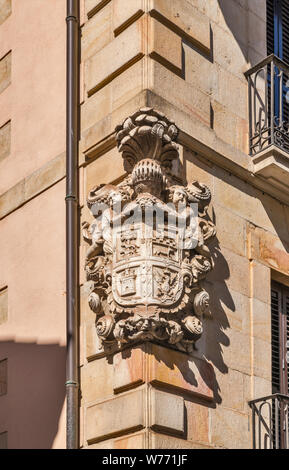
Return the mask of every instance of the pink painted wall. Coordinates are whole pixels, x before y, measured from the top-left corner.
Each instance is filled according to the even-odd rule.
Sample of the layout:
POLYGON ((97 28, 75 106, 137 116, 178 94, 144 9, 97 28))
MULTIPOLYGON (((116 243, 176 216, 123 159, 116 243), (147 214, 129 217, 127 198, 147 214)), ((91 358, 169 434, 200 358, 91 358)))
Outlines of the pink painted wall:
MULTIPOLYGON (((65 181, 61 181, 0 221, 0 289, 8 285, 8 322, 0 325, 0 360, 8 357, 8 394, 0 397, 0 433, 8 431, 8 448, 65 448, 65 442, 65 226, 65 181)), ((65 131, 66 7, 66 0, 15 0, 11 16, 0 25, 0 58, 12 49, 12 83, 0 95, 0 127, 10 119, 12 124, 11 155, 0 162, 0 195, 65 151, 65 131)))
POLYGON ((0 127, 11 118, 12 124, 11 132, 12 136, 11 155, 0 163, 0 194, 65 150, 65 102, 66 58, 66 0, 25 0, 12 2, 12 14, 0 26, 0 58, 12 49, 12 84, 0 94, 0 127))
POLYGON ((0 432, 8 431, 8 448, 38 448, 65 447, 64 397, 65 369, 65 215, 64 197, 66 184, 62 181, 5 218, 0 223, 0 287, 8 286, 8 322, 0 325, 0 360, 8 357, 8 394, 0 398, 0 432))

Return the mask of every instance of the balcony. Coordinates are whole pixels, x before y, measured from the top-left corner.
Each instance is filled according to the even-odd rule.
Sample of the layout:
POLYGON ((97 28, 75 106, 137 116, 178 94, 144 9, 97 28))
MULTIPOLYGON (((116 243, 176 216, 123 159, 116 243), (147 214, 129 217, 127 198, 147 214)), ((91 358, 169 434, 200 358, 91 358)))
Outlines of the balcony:
POLYGON ((253 446, 254 449, 289 449, 289 433, 288 429, 289 425, 288 418, 288 414, 289 396, 280 394, 276 394, 266 397, 250 401, 249 405, 252 411, 253 446))
POLYGON ((249 145, 253 166, 253 173, 258 175, 270 181, 271 184, 289 193, 289 66, 274 55, 271 55, 245 73, 248 81, 249 101, 249 145))

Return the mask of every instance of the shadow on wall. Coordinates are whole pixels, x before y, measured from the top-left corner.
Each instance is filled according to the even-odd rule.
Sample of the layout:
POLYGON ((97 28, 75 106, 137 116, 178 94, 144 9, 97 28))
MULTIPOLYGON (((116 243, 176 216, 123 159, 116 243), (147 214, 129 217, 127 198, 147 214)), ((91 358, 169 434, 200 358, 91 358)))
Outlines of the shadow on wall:
POLYGON ((66 348, 57 344, 42 345, 34 343, 18 343, 13 340, 0 342, 0 360, 8 358, 8 381, 7 394, 0 397, 0 432, 8 431, 8 449, 51 449, 58 430, 59 420, 65 398, 65 378, 66 348))
MULTIPOLYGON (((216 236, 209 245, 214 263, 214 268, 212 272, 213 278, 217 278, 217 282, 212 282, 208 281, 204 282, 204 287, 209 294, 210 298, 211 314, 211 318, 205 319, 204 326, 204 332, 200 341, 196 343, 197 350, 201 358, 205 361, 210 363, 222 374, 228 374, 228 367, 224 361, 223 354, 223 347, 230 347, 230 341, 225 332, 230 326, 227 316, 222 305, 226 305, 227 308, 233 312, 236 310, 234 302, 229 290, 226 284, 226 280, 230 278, 230 272, 228 264, 221 252, 219 243, 216 236)), ((214 403, 219 405, 222 401, 222 397, 220 393, 220 387, 217 380, 216 373, 214 372, 213 388, 214 398, 214 403)), ((206 369, 200 368, 199 372, 203 380, 209 386, 208 378, 205 372, 206 369)), ((213 222, 216 222, 213 216, 213 222)))
MULTIPOLYGON (((214 262, 214 269, 212 273, 212 277, 217 278, 217 281, 209 281, 205 282, 205 288, 210 296, 211 312, 212 318, 208 319, 205 325, 205 345, 203 353, 206 359, 210 361, 222 374, 228 374, 228 368, 223 359, 223 347, 229 347, 230 343, 229 337, 226 335, 225 330, 231 327, 224 309, 222 305, 225 305, 230 311, 235 312, 236 308, 233 299, 227 286, 226 282, 230 277, 230 272, 228 264, 221 251, 217 236, 214 241, 210 244, 210 248, 214 262)), ((216 402, 220 404, 222 400, 219 394, 219 387, 216 380, 214 391, 216 402)))
POLYGON ((217 0, 226 25, 234 37, 246 61, 254 65, 267 56, 266 45, 266 26, 265 22, 262 23, 261 17, 265 20, 266 10, 266 0, 257 0, 260 4, 260 8, 259 12, 255 11, 253 12, 248 9, 251 0, 242 3, 244 7, 241 7, 240 2, 236 1, 222 0, 217 0), (264 34, 264 39, 262 42, 262 37, 264 34), (256 48, 249 47, 249 45, 250 45, 256 48), (263 44, 260 44, 260 39, 263 44), (257 13, 258 17, 254 14, 257 13))
POLYGON ((240 6, 237 2, 233 1, 223 0, 218 0, 219 7, 223 15, 225 21, 228 27, 232 33, 242 52, 246 60, 248 59, 248 49, 247 45, 246 36, 244 38, 244 30, 247 34, 247 28, 248 16, 246 12, 246 15, 244 9, 244 16, 240 15, 240 6))

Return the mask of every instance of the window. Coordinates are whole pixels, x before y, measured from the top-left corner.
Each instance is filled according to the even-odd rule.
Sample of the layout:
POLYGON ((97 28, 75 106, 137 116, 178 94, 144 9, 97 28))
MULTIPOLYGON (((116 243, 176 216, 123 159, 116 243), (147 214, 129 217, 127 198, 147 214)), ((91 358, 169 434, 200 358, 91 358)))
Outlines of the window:
MULTIPOLYGON (((0 326, 8 321, 8 288, 6 287, 2 289, 0 289, 0 326)), ((1 139, 1 128, 0 130, 0 141, 1 139)), ((1 159, 1 154, 0 156, 0 161, 1 159)))
POLYGON ((6 359, 2 360, 0 360, 0 397, 7 394, 7 368, 8 360, 6 359))
POLYGON ((267 49, 268 55, 273 53, 281 59, 289 64, 289 0, 267 0, 267 49))
POLYGON ((8 432, 4 432, 0 433, 0 450, 3 449, 8 449, 8 432))
MULTIPOLYGON (((267 55, 273 54, 289 65, 289 0, 267 0, 267 55)), ((286 133, 288 132, 289 114, 289 76, 284 71, 278 70, 276 67, 274 77, 274 106, 275 126, 279 128, 286 133), (282 95, 281 102, 279 97, 282 95), (280 73, 284 74, 281 77, 280 73), (280 88, 282 85, 282 91, 280 88)), ((271 89, 271 73, 269 68, 268 71, 268 87, 269 99, 270 101, 271 89)))
POLYGON ((271 320, 272 342, 272 393, 280 393, 288 395, 289 393, 288 370, 289 324, 289 288, 283 285, 273 282, 271 289, 271 320))

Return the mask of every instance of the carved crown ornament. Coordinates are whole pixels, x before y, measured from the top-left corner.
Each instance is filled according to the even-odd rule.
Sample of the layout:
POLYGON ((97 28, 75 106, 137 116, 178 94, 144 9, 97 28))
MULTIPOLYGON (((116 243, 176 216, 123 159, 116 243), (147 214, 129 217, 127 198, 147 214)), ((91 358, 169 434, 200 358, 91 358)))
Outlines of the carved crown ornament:
POLYGON ((127 177, 117 185, 99 185, 92 189, 88 195, 87 204, 94 218, 93 224, 83 223, 83 236, 90 246, 86 254, 85 267, 87 279, 90 283, 89 306, 96 316, 96 331, 104 349, 113 345, 117 347, 147 340, 152 340, 172 346, 182 351, 190 352, 203 332, 203 316, 210 313, 209 296, 202 286, 202 282, 213 267, 213 262, 208 243, 215 235, 215 226, 210 220, 207 211, 211 196, 209 188, 199 182, 183 183, 173 174, 173 162, 179 159, 178 147, 175 141, 178 134, 178 128, 161 113, 151 108, 141 108, 115 129, 118 149, 122 156, 127 177))

